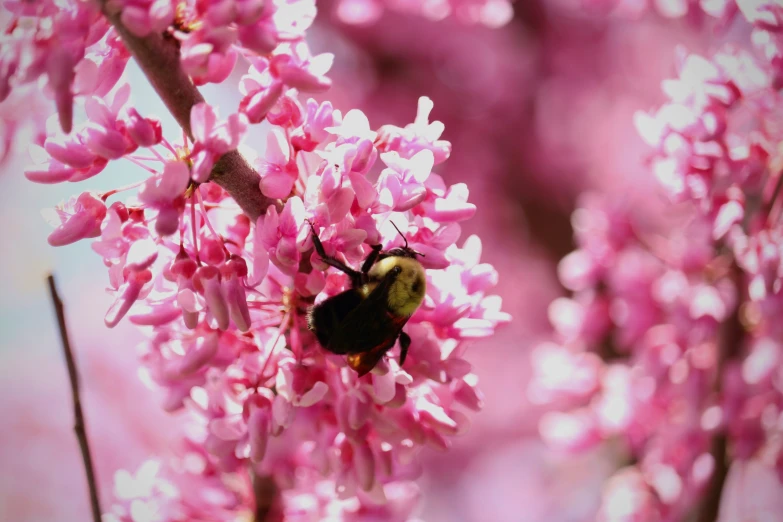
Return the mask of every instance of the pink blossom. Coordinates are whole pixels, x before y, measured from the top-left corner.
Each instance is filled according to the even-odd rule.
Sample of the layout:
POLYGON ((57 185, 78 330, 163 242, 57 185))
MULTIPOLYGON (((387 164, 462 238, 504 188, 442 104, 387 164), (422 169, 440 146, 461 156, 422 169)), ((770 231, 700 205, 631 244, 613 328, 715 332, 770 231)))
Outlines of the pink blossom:
POLYGON ((222 288, 224 296, 227 302, 231 319, 240 331, 245 332, 250 329, 250 317, 246 295, 243 282, 248 273, 246 262, 240 257, 235 256, 228 261, 221 269, 222 282, 222 288))
POLYGON ((85 169, 92 166, 99 157, 91 151, 75 136, 68 138, 62 135, 48 139, 44 145, 45 151, 54 159, 68 166, 78 169, 85 169))
MULTIPOLYGON (((306 29, 310 26, 316 14, 315 3, 311 0, 294 0, 296 1, 265 2, 260 12, 252 11, 253 16, 243 16, 239 22, 238 35, 242 45, 260 55, 270 53, 282 42, 300 39, 306 29)), ((252 6, 252 1, 247 3, 252 6)))
POLYGON ((254 59, 247 74, 242 77, 240 89, 244 97, 240 103, 240 111, 246 114, 251 123, 256 123, 262 120, 278 101, 286 87, 293 87, 306 92, 321 92, 328 89, 331 84, 330 80, 324 76, 331 67, 333 56, 328 53, 312 57, 307 46, 303 42, 292 46, 285 47, 281 46, 269 60, 261 58, 254 59))
POLYGON ((447 223, 463 221, 471 218, 475 213, 477 207, 467 201, 469 192, 466 184, 456 184, 446 188, 440 176, 434 175, 429 178, 428 194, 422 202, 421 208, 424 213, 441 223, 447 223))
POLYGON ((125 122, 118 117, 119 112, 127 102, 130 95, 130 86, 126 84, 114 92, 113 96, 107 101, 97 97, 90 97, 85 104, 86 113, 90 121, 80 127, 78 133, 68 136, 56 133, 47 138, 43 148, 50 157, 48 158, 37 150, 31 151, 38 164, 47 166, 40 169, 36 167, 28 168, 26 175, 29 179, 42 183, 56 183, 64 181, 81 181, 101 172, 109 160, 118 159, 136 149, 138 145, 129 136, 125 122))
POLYGON ((124 275, 122 284, 117 289, 117 295, 115 301, 110 307, 105 316, 104 321, 107 327, 111 328, 117 325, 141 296, 144 285, 151 280, 152 276, 150 270, 143 269, 141 270, 130 270, 124 275))
POLYGON ((247 120, 243 114, 233 114, 223 123, 218 125, 216 112, 208 105, 203 102, 194 106, 191 112, 191 124, 193 131, 195 143, 191 156, 193 160, 192 179, 200 184, 207 179, 214 164, 221 155, 237 148, 245 132, 247 125, 247 120))
POLYGON ((127 134, 124 123, 118 116, 119 111, 127 102, 130 95, 130 86, 126 84, 117 91, 109 104, 98 98, 92 98, 88 100, 86 106, 87 114, 91 121, 87 125, 83 133, 85 144, 92 152, 106 159, 117 159, 136 148, 136 144, 131 141, 127 134))
MULTIPOLYGON (((117 1, 116 3, 121 5, 111 6, 121 12, 121 20, 124 26, 137 36, 142 37, 146 36, 151 33, 161 33, 173 22, 174 16, 174 6, 171 0, 126 0, 121 2, 117 1)), ((110 2, 111 5, 116 2, 110 2)))
POLYGON ((402 159, 396 152, 382 153, 381 158, 388 167, 382 172, 378 182, 381 195, 381 202, 390 209, 400 211, 408 210, 422 202, 426 196, 426 190, 424 184, 430 174, 434 161, 432 154, 428 151, 421 151, 409 160, 402 159))
POLYGON ((265 156, 259 169, 261 176, 260 189, 263 194, 271 198, 285 198, 290 194, 295 181, 299 173, 296 164, 290 161, 289 145, 283 134, 278 131, 274 130, 267 135, 267 144, 265 156))
POLYGON ((448 158, 451 152, 451 144, 447 141, 439 139, 445 127, 440 121, 429 122, 429 117, 434 105, 429 97, 419 97, 417 114, 414 123, 407 125, 404 129, 388 125, 381 128, 378 134, 378 149, 383 150, 396 150, 407 159, 411 159, 419 152, 423 150, 432 151, 434 164, 440 164, 448 158))
POLYGON ((151 147, 159 143, 162 138, 162 131, 160 122, 154 118, 142 118, 134 107, 128 110, 127 131, 130 137, 138 146, 145 147, 151 147))
POLYGON ((61 223, 49 236, 48 241, 51 246, 64 246, 86 238, 96 237, 100 234, 101 224, 106 216, 107 210, 105 204, 93 194, 85 192, 76 198, 72 198, 68 203, 62 205, 55 209, 56 217, 61 223))
MULTIPOLYGON (((43 147, 31 146, 30 151, 35 163, 25 169, 25 177, 31 181, 43 184, 51 184, 69 181, 81 181, 100 173, 106 166, 107 160, 97 158, 85 168, 74 168, 59 161, 50 156, 43 147)), ((53 144, 49 147, 58 152, 68 153, 67 161, 75 161, 79 150, 86 150, 79 147, 72 148, 67 145, 60 150, 59 144, 53 144)))
POLYGON ((331 81, 324 76, 330 69, 334 58, 332 54, 326 53, 311 57, 308 49, 305 45, 301 44, 293 47, 290 54, 278 54, 272 57, 269 65, 271 74, 289 86, 304 92, 321 92, 327 90, 331 85, 331 81))
POLYGON ((312 151, 314 147, 321 143, 328 141, 328 128, 335 126, 340 117, 340 112, 334 110, 330 102, 327 101, 320 104, 311 98, 307 100, 306 107, 305 121, 302 127, 302 136, 296 135, 292 136, 291 140, 295 147, 302 150, 312 151))
POLYGON ((131 55, 124 46, 115 31, 110 30, 106 37, 105 45, 98 45, 91 48, 82 61, 78 63, 75 69, 76 76, 74 82, 74 89, 77 94, 105 97, 115 86, 120 79, 131 55))
POLYGON ((305 210, 301 200, 297 196, 288 200, 281 214, 278 214, 274 207, 269 208, 265 217, 259 218, 258 226, 258 233, 269 254, 269 259, 279 268, 285 272, 295 269, 299 263, 301 254, 297 245, 297 240, 300 230, 304 230, 303 226, 305 210))
POLYGON ((206 26, 201 29, 192 32, 183 37, 180 50, 181 56, 181 62, 186 72, 191 75, 198 86, 207 83, 219 83, 225 80, 233 69, 238 57, 237 52, 231 46, 236 38, 236 32, 228 27, 214 27, 206 26))
POLYGON ((161 235, 170 235, 178 231, 180 220, 180 214, 184 206, 184 193, 190 181, 190 172, 186 164, 180 161, 167 163, 160 175, 148 178, 139 191, 139 200, 151 208, 158 210, 159 214, 155 224, 156 232, 161 235))

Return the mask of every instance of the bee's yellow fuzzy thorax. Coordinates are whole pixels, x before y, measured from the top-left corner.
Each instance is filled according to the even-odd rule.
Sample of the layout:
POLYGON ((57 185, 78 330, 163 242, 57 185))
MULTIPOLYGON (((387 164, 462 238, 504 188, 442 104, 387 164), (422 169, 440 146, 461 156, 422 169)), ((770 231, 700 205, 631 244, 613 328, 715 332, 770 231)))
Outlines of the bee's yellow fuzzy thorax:
POLYGON ((413 314, 422 302, 426 292, 426 281, 424 269, 416 259, 398 256, 393 256, 378 261, 369 272, 369 276, 375 280, 381 280, 393 267, 400 267, 402 271, 391 286, 387 298, 388 309, 394 314, 400 316, 409 316, 413 314))

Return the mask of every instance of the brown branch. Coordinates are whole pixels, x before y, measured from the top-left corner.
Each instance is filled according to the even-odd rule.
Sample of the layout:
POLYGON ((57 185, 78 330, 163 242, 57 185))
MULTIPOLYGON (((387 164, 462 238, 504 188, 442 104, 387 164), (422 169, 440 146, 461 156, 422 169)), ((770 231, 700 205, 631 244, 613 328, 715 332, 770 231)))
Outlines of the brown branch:
POLYGON ((260 476, 251 468, 250 472, 252 477, 253 494, 255 502, 254 513, 254 522, 271 522, 279 518, 276 514, 276 502, 278 495, 278 488, 273 478, 269 475, 260 476))
POLYGON ((713 522, 717 519, 719 511, 722 493, 729 467, 727 455, 727 438, 725 433, 720 433, 715 435, 712 441, 711 450, 711 454, 715 463, 715 468, 697 513, 696 520, 699 522, 713 522))
MULTIPOLYGON (((203 97, 180 64, 179 49, 176 41, 161 34, 151 34, 140 38, 124 27, 120 18, 121 10, 112 7, 112 2, 104 0, 101 4, 103 13, 120 36, 125 46, 132 55, 172 115, 191 139, 190 113, 193 106, 205 101, 203 97)), ((254 222, 271 205, 279 205, 278 201, 268 198, 261 193, 259 186, 260 176, 241 155, 238 151, 234 150, 222 156, 215 166, 210 179, 223 188, 231 195, 242 209, 254 222)))
MULTIPOLYGON (((711 455, 715 464, 715 468, 702 500, 695 513, 695 521, 700 522, 714 522, 718 517, 723 490, 730 465, 730 458, 728 452, 728 438, 726 432, 722 431, 714 435, 711 445, 711 455)), ((721 377, 728 362, 739 357, 744 340, 744 329, 741 322, 739 306, 737 306, 730 316, 722 325, 719 337, 717 372, 714 388, 716 394, 721 394, 721 377)), ((738 288, 741 280, 741 269, 734 263, 729 274, 738 288)))
POLYGON ((81 405, 78 372, 68 336, 63 304, 58 294, 53 274, 47 277, 50 295, 56 314, 63 349, 67 365, 74 411, 74 430, 80 446, 88 484, 93 521, 101 522, 101 510, 99 500, 98 488, 85 427, 85 423, 81 405))

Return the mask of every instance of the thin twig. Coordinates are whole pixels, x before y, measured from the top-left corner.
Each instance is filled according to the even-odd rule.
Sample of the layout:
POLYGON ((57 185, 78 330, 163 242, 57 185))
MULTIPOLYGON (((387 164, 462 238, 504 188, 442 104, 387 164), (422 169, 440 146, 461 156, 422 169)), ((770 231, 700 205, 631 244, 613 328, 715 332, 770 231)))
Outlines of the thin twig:
POLYGON ((51 298, 56 314, 63 349, 67 365, 74 410, 74 430, 80 446, 89 489, 93 522, 101 522, 101 510, 99 500, 98 488, 85 427, 85 423, 81 405, 79 386, 79 379, 75 361, 68 335, 63 304, 57 292, 54 276, 50 274, 47 279, 51 298))

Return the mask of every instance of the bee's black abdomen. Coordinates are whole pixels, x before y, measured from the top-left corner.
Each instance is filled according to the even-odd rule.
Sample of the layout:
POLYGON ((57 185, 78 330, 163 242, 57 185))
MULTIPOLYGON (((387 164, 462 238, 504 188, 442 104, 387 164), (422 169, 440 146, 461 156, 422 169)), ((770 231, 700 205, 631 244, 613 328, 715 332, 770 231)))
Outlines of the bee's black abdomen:
POLYGON ((350 312, 356 308, 362 301, 362 297, 357 289, 349 289, 322 302, 311 307, 308 313, 308 328, 313 331, 322 347, 327 348, 334 332, 338 329, 340 325, 350 312))

